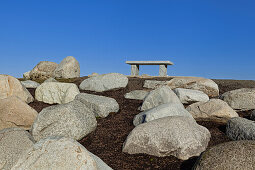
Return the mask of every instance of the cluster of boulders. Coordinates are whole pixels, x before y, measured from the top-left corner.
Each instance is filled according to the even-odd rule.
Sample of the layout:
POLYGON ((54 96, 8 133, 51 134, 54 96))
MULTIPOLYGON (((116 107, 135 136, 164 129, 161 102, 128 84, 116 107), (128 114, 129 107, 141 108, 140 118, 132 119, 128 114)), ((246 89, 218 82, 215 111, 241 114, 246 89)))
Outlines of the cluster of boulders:
POLYGON ((220 96, 218 85, 213 81, 209 79, 194 77, 177 77, 167 81, 145 80, 144 85, 145 90, 136 90, 125 94, 125 98, 130 99, 143 100, 143 105, 139 108, 142 112, 135 116, 133 120, 134 128, 127 138, 123 146, 123 152, 131 154, 142 153, 162 157, 171 155, 183 160, 186 160, 194 156, 200 156, 200 157, 193 168, 199 170, 216 169, 254 169, 255 139, 255 110, 252 112, 250 120, 239 117, 237 111, 245 111, 255 109, 255 88, 245 88, 227 92, 220 96), (233 141, 217 145, 209 149, 207 147, 211 136, 209 131, 204 127, 197 124, 196 121, 210 121, 226 125, 226 135, 233 141))
MULTIPOLYGON (((128 83, 127 76, 117 73, 99 75, 95 74, 82 81, 79 86, 73 83, 64 83, 58 82, 53 78, 70 78, 79 77, 79 63, 72 57, 66 57, 59 65, 51 62, 41 62, 32 70, 24 75, 28 81, 21 82, 12 76, 0 75, 0 169, 95 169, 112 169, 98 157, 90 152, 83 146, 77 142, 95 130, 97 126, 97 117, 106 118, 109 114, 119 112, 119 105, 115 99, 109 97, 79 92, 85 90, 96 92, 101 92, 126 87, 128 83), (35 100, 51 104, 57 104, 45 108, 39 113, 27 104, 35 100), (26 88, 35 88, 35 99, 29 92, 26 88), (46 79, 42 84, 31 81, 38 79, 46 79)), ((240 89, 227 92, 220 96, 218 85, 213 81, 209 79, 193 77, 177 77, 167 81, 144 80, 144 90, 136 90, 125 94, 125 98, 130 99, 143 100, 142 106, 138 108, 141 112, 133 118, 134 129, 130 133, 123 144, 123 152, 130 154, 143 153, 160 157, 172 155, 182 160, 186 160, 194 156, 200 156, 194 168, 199 170, 206 169, 232 169, 236 168, 253 169, 255 144, 255 125, 254 121, 239 117, 237 111, 243 111, 255 109, 255 89, 240 89), (222 123, 227 125, 226 134, 233 142, 225 143, 207 149, 211 136, 209 130, 195 122, 201 120, 222 123)), ((250 118, 254 119, 255 111, 250 118)))

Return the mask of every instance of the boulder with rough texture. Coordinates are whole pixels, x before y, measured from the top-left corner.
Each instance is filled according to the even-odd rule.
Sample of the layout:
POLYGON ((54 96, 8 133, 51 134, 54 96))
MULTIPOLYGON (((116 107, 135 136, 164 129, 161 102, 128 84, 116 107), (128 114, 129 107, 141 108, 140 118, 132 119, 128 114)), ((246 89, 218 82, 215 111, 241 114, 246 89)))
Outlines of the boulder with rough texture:
POLYGON ((21 84, 25 86, 27 88, 36 88, 40 86, 40 84, 34 81, 30 80, 25 80, 27 81, 21 81, 21 84))
POLYGON ((208 95, 203 92, 198 90, 186 89, 181 88, 177 88, 173 90, 179 98, 182 103, 185 104, 191 104, 197 102, 207 102, 209 99, 208 95))
POLYGON ((151 91, 145 98, 142 105, 141 109, 142 111, 147 110, 162 104, 169 103, 174 103, 179 104, 183 106, 181 102, 174 92, 167 86, 163 86, 151 91))
POLYGON ((38 142, 32 147, 28 149, 26 153, 23 154, 15 165, 11 170, 23 170, 46 169, 54 169, 69 170, 73 169, 78 170, 95 170, 112 169, 105 164, 97 165, 97 161, 95 160, 93 155, 84 147, 76 141, 72 139, 63 137, 54 136, 47 138, 43 139, 38 142))
POLYGON ((206 94, 210 97, 214 97, 219 96, 219 90, 218 86, 213 80, 199 77, 177 77, 175 78, 174 78, 169 81, 168 80, 168 85, 171 89, 180 88, 190 89, 203 91, 206 94))
POLYGON ((221 100, 222 99, 230 105, 230 107, 231 107, 236 110, 246 111, 247 110, 251 110, 255 109, 255 88, 243 88, 241 89, 233 90, 225 93, 221 96, 221 100))
POLYGON ((134 154, 143 153, 160 157, 168 156, 172 155, 182 160, 186 160, 194 156, 199 156, 206 148, 210 139, 210 132, 204 127, 199 125, 195 122, 193 118, 181 116, 172 116, 158 119, 153 121, 141 124, 135 127, 128 136, 124 144, 123 148, 123 152, 130 154, 134 154))
POLYGON ((3 99, 12 96, 16 96, 20 98, 22 100, 27 103, 33 102, 34 100, 33 96, 31 95, 27 89, 23 86, 19 80, 11 76, 5 75, 0 74, 0 99, 3 99))
POLYGON ((75 96, 80 93, 78 87, 73 83, 69 83, 51 82, 45 82, 47 83, 43 83, 36 89, 35 93, 35 97, 38 101, 42 101, 42 102, 51 104, 56 103, 60 104, 67 103, 74 100, 75 96))
POLYGON ((58 64, 53 62, 47 61, 42 61, 40 62, 31 70, 29 75, 30 79, 34 80, 39 79, 47 79, 51 77, 53 77, 54 72, 58 65, 58 64))
POLYGON ((226 133, 229 138, 233 140, 255 140, 255 122, 251 120, 245 119, 247 118, 236 117, 235 118, 231 118, 227 123, 226 129, 226 133))
POLYGON ((54 77, 59 78, 73 78, 80 77, 80 66, 78 61, 72 56, 67 56, 69 57, 64 58, 61 62, 57 67, 54 72, 54 77))
POLYGON ((18 127, 22 128, 26 130, 29 130, 35 119, 38 114, 37 112, 26 103, 15 96, 13 96, 3 99, 0 100, 0 130, 6 128, 14 127, 18 127))
POLYGON ((195 170, 251 170, 255 169, 255 161, 254 157, 255 153, 255 141, 247 140, 243 140, 245 141, 233 141, 224 143, 214 146, 203 153, 196 163, 196 165, 192 168, 195 170))
POLYGON ((63 136, 72 138, 76 140, 80 140, 88 134, 96 129, 97 123, 96 119, 93 113, 82 103, 79 101, 75 100, 66 104, 56 105, 45 108, 40 112, 35 120, 31 130, 31 132, 35 140, 38 141, 43 138, 50 136, 63 136))
POLYGON ((193 118, 191 114, 182 106, 180 104, 170 103, 166 103, 147 110, 136 115, 133 121, 133 124, 136 126, 142 123, 144 123, 152 121, 156 119, 162 118, 170 116, 186 116, 192 118, 193 118))
POLYGON ((128 83, 128 79, 125 75, 117 73, 108 73, 110 74, 105 74, 93 77, 83 80, 79 87, 82 90, 88 90, 92 91, 101 92, 110 90, 120 88, 124 88, 126 87, 128 83))
POLYGON ((110 167, 103 161, 97 156, 90 152, 89 151, 90 156, 94 159, 97 165, 98 170, 112 170, 112 168, 110 167))
POLYGON ((144 98, 148 95, 149 91, 141 90, 135 90, 133 91, 132 91, 128 93, 127 93, 123 96, 127 99, 143 100, 144 100, 144 98))
POLYGON ((49 78, 42 83, 51 82, 59 82, 57 80, 51 77, 49 78))
POLYGON ((30 71, 23 73, 23 77, 25 80, 29 80, 30 78, 30 71))
POLYGON ((192 115, 196 120, 213 121, 221 123, 225 123, 231 118, 240 116, 227 104, 227 103, 219 99, 211 99, 207 102, 198 102, 190 105, 186 108, 192 115))
POLYGON ((34 142, 34 141, 31 135, 26 131, 22 129, 18 128, 8 128, 0 131, 0 169, 3 170, 10 170, 15 164, 18 160, 21 155, 28 149, 33 146, 34 142))
POLYGON ((167 85, 168 81, 164 81, 150 80, 145 80, 144 84, 143 88, 144 86, 144 88, 155 89, 159 87, 167 85))
POLYGON ((115 99, 108 97, 96 95, 84 93, 79 93, 75 98, 75 100, 77 100, 81 102, 94 113, 96 117, 102 117, 104 118, 108 116, 110 114, 108 113, 118 112, 119 110, 119 105, 115 99))

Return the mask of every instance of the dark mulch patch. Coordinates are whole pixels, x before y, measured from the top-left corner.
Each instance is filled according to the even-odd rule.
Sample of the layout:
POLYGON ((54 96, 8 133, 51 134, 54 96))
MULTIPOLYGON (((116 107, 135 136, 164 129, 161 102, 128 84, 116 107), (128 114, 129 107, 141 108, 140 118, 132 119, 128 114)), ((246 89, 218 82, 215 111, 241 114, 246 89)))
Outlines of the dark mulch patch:
MULTIPOLYGON (((118 113, 111 113, 107 118, 97 118, 98 125, 95 131, 78 141, 90 151, 98 156, 110 166, 114 169, 130 169, 128 170, 137 169, 157 169, 178 170, 176 169, 188 170, 192 168, 198 157, 194 157, 184 161, 178 159, 172 156, 164 157, 163 158, 142 154, 130 155, 122 152, 122 147, 125 140, 134 127, 132 122, 135 115, 139 113, 137 109, 142 103, 142 101, 136 100, 129 100, 124 98, 124 94, 133 90, 143 89, 143 86, 145 78, 140 78, 130 77, 129 82, 127 87, 123 89, 118 89, 100 93, 88 91, 81 91, 86 93, 102 95, 114 98, 119 103, 120 109, 118 113)), ((214 122, 198 121, 199 124, 206 127, 211 133, 211 139, 208 148, 224 142, 230 141, 225 134, 225 125, 219 124, 214 122)), ((255 81, 222 80, 213 80, 219 85, 221 94, 224 92, 235 89, 246 87, 255 87, 255 81)), ((45 107, 46 107, 51 105, 36 101, 29 104, 39 112, 45 107)), ((73 82, 78 85, 88 77, 82 77, 77 79, 67 80, 67 82, 73 82)), ((239 112, 240 116, 245 117, 249 116, 250 112, 239 112)), ((147 79, 163 80, 167 79, 156 77, 158 78, 146 78, 147 79)), ((34 95, 34 89, 29 89, 32 95, 34 95)), ((172 78, 168 78, 169 81, 172 78)))

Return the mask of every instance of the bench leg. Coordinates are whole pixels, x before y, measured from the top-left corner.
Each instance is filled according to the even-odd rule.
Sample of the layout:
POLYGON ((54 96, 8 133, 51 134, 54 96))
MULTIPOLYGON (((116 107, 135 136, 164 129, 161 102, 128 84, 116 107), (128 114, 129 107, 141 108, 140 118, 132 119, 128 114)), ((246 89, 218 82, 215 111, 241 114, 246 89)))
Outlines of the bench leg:
POLYGON ((167 65, 160 65, 159 68, 159 76, 167 76, 167 65))
POLYGON ((131 75, 134 76, 139 76, 139 65, 131 65, 131 75))

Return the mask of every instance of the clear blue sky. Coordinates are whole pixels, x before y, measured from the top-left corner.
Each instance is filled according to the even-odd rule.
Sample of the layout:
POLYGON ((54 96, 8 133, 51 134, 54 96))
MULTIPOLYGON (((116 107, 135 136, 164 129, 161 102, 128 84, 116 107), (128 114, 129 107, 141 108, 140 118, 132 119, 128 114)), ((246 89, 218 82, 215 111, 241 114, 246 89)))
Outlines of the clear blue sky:
MULTIPOLYGON (((81 76, 90 74, 93 72, 104 73, 117 72, 130 75, 130 66, 125 64, 125 60, 170 60, 176 64, 168 68, 168 75, 181 76, 200 76, 210 78, 249 79, 255 80, 255 0, 249 0, 100 0, 0 0, 0 74, 7 74, 17 77, 22 77, 22 73, 32 69, 40 61, 51 61, 59 63, 64 57, 72 55, 79 61, 81 68, 81 76)), ((141 66, 141 74, 158 75, 158 66, 141 66)))

